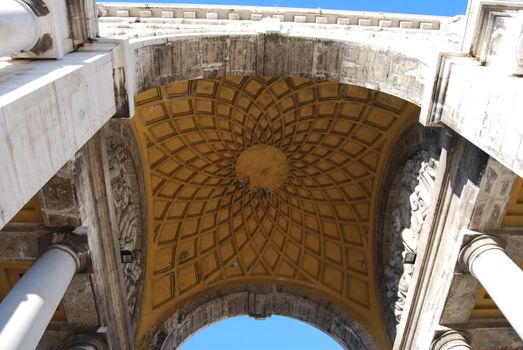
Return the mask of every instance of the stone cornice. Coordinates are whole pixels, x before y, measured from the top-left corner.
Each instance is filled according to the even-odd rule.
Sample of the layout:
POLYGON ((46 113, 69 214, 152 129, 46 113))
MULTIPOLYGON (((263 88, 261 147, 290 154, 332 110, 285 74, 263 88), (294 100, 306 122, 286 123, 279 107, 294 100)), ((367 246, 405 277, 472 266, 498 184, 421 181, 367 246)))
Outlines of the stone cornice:
POLYGON ((154 20, 169 21, 183 20, 188 22, 197 20, 220 21, 257 21, 267 18, 278 19, 282 22, 288 22, 312 24, 323 24, 344 25, 368 27, 395 28, 425 30, 439 30, 454 19, 447 17, 443 17, 419 15, 397 14, 371 12, 313 9, 245 6, 219 5, 148 4, 114 3, 99 3, 99 11, 101 15, 101 21, 110 20, 117 18, 133 18, 141 22, 154 20))

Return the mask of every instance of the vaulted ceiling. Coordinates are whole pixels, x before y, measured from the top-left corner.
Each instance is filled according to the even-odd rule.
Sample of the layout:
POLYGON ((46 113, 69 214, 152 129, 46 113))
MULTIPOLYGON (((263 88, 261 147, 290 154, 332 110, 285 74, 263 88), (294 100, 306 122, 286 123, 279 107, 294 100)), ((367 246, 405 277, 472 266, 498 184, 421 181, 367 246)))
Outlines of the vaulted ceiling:
POLYGON ((141 144, 148 197, 148 231, 147 270, 138 340, 142 349, 149 340, 151 332, 184 303, 205 290, 256 282, 286 284, 303 288, 329 300, 352 315, 368 329, 383 348, 388 342, 380 311, 374 273, 373 237, 377 197, 384 167, 389 153, 401 133, 416 120, 419 110, 413 105, 390 95, 354 86, 305 78, 249 77, 225 78, 182 81, 148 90, 136 96, 136 114, 133 123, 141 144))

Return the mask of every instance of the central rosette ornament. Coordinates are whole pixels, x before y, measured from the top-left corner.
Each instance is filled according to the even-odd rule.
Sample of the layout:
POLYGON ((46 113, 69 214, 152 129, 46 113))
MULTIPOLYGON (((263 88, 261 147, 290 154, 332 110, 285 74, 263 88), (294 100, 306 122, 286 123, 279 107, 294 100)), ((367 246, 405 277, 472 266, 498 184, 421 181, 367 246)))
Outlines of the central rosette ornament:
POLYGON ((289 164, 286 155, 279 149, 271 145, 263 144, 257 144, 246 149, 241 153, 237 160, 236 165, 237 189, 248 189, 263 195, 268 195, 282 185, 288 174, 289 164))

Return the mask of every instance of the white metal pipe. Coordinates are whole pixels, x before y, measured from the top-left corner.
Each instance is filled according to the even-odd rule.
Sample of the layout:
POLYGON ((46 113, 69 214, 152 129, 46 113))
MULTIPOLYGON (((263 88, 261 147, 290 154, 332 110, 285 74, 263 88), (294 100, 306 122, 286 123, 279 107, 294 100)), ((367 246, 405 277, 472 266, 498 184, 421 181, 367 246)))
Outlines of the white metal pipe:
POLYGON ((6 56, 22 50, 29 50, 36 44, 39 34, 37 21, 37 17, 28 6, 16 0, 1 0, 0 5, 0 57, 6 56))
POLYGON ((74 252, 66 246, 53 246, 38 258, 8 294, 0 305, 0 342, 2 350, 22 350, 35 349, 79 266, 79 262, 74 252))
POLYGON ((519 336, 523 339, 523 297, 523 271, 509 258, 505 252, 492 237, 483 235, 472 240, 462 251, 461 255, 464 262, 472 274, 481 284, 519 336))

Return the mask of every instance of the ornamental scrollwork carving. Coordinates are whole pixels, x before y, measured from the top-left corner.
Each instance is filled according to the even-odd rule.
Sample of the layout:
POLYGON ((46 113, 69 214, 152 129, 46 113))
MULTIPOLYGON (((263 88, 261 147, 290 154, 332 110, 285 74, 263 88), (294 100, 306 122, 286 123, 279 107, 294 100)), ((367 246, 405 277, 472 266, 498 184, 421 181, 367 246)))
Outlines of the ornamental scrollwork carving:
POLYGON ((132 319, 137 311, 137 305, 138 291, 143 272, 143 268, 141 248, 141 239, 143 236, 142 216, 136 171, 130 154, 126 147, 113 138, 107 139, 107 147, 109 174, 111 184, 112 198, 112 202, 114 210, 115 222, 120 251, 128 253, 130 257, 129 261, 122 261, 124 281, 128 306, 132 319))
POLYGON ((400 321, 414 270, 414 264, 418 246, 418 241, 422 232, 429 207, 432 201, 435 181, 438 165, 435 155, 427 151, 420 151, 404 163, 395 176, 391 190, 388 195, 391 205, 391 214, 384 228, 391 231, 392 241, 392 253, 388 262, 385 266, 386 292, 387 298, 391 301, 387 304, 393 306, 396 323, 400 321))

